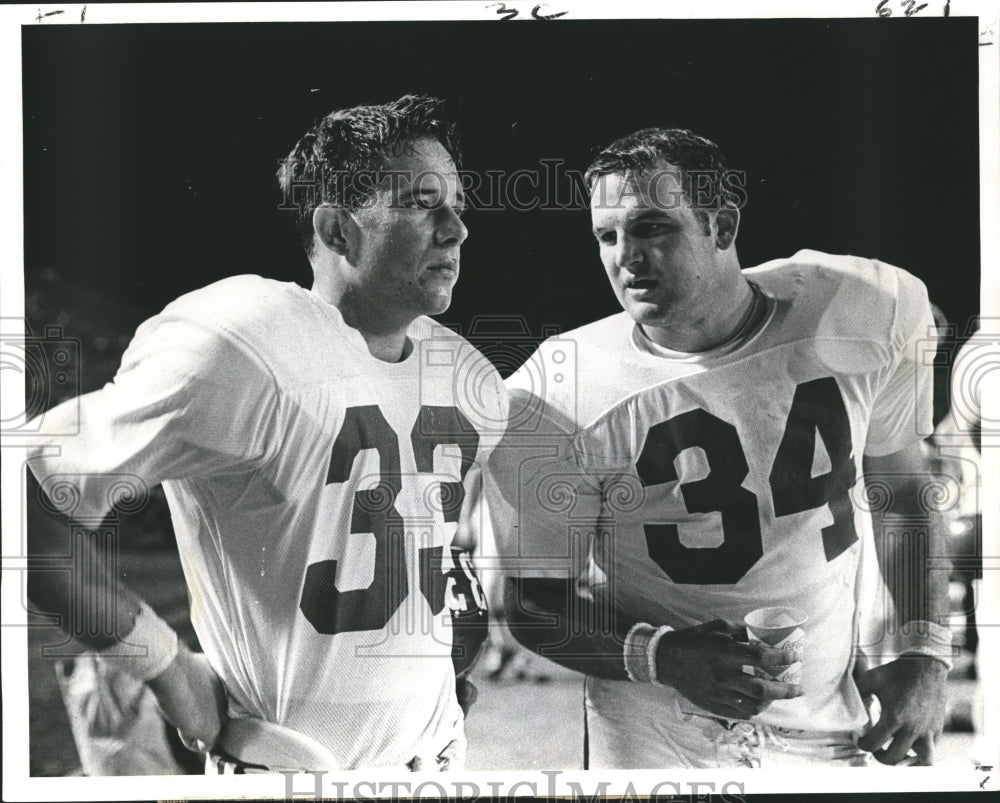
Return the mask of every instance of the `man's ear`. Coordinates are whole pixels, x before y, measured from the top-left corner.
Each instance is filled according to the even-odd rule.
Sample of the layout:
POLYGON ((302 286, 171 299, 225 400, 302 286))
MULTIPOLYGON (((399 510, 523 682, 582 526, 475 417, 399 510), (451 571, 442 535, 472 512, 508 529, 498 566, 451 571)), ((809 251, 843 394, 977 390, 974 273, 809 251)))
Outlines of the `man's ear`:
POLYGON ((350 213, 344 208, 325 203, 314 208, 312 221, 314 233, 319 242, 327 248, 342 256, 347 256, 350 248, 349 236, 353 223, 350 213))
POLYGON ((716 241, 717 247, 721 250, 726 250, 734 244, 737 236, 740 219, 740 213, 738 208, 733 206, 724 206, 716 212, 716 241))

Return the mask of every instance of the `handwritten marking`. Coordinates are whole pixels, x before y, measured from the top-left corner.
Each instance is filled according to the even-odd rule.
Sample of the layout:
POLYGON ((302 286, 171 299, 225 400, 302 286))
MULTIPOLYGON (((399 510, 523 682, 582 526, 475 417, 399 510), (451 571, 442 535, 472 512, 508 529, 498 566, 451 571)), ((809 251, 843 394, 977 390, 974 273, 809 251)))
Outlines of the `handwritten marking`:
POLYGON ((986 776, 980 784, 980 789, 984 789, 986 783, 990 778, 992 776, 986 776))
POLYGON ((57 10, 49 12, 42 14, 39 7, 37 11, 36 21, 40 23, 46 18, 52 16, 64 13, 64 10, 57 10))
POLYGON ((85 22, 86 14, 87 10, 87 6, 85 5, 82 10, 81 12, 80 21, 81 23, 85 22))
POLYGON ((555 19, 564 16, 569 12, 566 11, 550 14, 541 14, 540 11, 545 4, 539 4, 534 7, 531 14, 532 18, 545 21, 555 19))
MULTIPOLYGON (((519 9, 509 7, 503 2, 494 2, 487 4, 486 8, 492 8, 496 7, 496 14, 501 17, 502 21, 507 21, 516 18, 521 13, 519 9)), ((552 20, 564 16, 570 12, 567 11, 548 13, 543 13, 542 9, 545 8, 546 4, 541 3, 534 6, 531 12, 532 19, 546 21, 552 20)))
MULTIPOLYGON (((929 4, 925 3, 918 6, 916 4, 916 0, 900 0, 900 5, 903 9, 904 17, 912 17, 927 8, 929 4)), ((888 7, 890 0, 881 0, 876 7, 877 16, 885 18, 893 16, 893 11, 888 7)), ((950 10, 946 3, 944 16, 949 16, 950 10)))
POLYGON ((491 8, 495 6, 500 6, 495 13, 501 17, 502 21, 507 21, 518 16, 519 12, 517 9, 513 9, 507 8, 506 4, 501 2, 491 3, 486 6, 487 8, 491 8))

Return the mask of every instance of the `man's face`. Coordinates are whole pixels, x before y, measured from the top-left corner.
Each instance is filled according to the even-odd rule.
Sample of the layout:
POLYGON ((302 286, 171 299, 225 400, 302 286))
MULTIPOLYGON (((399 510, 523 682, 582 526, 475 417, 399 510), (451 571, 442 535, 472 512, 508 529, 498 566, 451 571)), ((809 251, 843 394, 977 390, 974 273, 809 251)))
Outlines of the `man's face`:
POLYGON ((716 283, 722 279, 723 271, 718 268, 714 218, 698 217, 683 194, 679 169, 666 162, 660 167, 641 174, 612 174, 600 177, 595 183, 591 197, 591 209, 593 233, 599 245, 600 258, 621 305, 637 323, 650 326, 671 326, 700 320, 710 313, 716 283))
POLYGON ((460 246, 469 233, 459 217, 464 209, 464 198, 456 168, 446 149, 436 140, 421 139, 404 145, 400 153, 387 159, 385 169, 387 178, 379 184, 373 198, 354 214, 356 246, 352 263, 356 271, 353 292, 363 295, 369 314, 383 316, 387 319, 444 312, 450 304, 452 289, 458 278, 460 246))

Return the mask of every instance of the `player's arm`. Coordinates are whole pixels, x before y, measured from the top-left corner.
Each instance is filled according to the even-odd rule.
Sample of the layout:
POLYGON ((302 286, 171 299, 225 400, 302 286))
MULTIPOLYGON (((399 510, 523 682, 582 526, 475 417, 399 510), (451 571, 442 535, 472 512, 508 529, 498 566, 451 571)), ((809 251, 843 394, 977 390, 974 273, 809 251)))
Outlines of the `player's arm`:
POLYGON ((747 643, 745 629, 716 619, 694 627, 675 629, 638 622, 620 617, 611 605, 579 596, 573 581, 552 578, 507 577, 505 589, 505 605, 511 633, 528 649, 565 667, 597 677, 670 686, 702 708, 727 718, 746 719, 763 711, 774 700, 800 696, 800 687, 754 677, 742 671, 744 666, 773 666, 793 663, 795 655, 764 645, 747 643))
POLYGON ((477 462, 472 464, 467 473, 463 482, 463 499, 455 536, 452 542, 453 546, 474 554, 481 545, 482 495, 482 481, 481 470, 477 462))
POLYGON ((857 684, 863 695, 876 694, 883 710, 879 721, 859 742, 859 746, 872 752, 880 762, 894 764, 903 760, 912 747, 921 763, 933 762, 934 743, 942 731, 945 709, 945 683, 951 655, 950 632, 940 624, 947 619, 947 555, 941 517, 924 500, 932 500, 938 479, 915 432, 930 432, 932 421, 933 375, 930 364, 920 356, 937 332, 924 285, 911 275, 895 270, 885 273, 882 282, 893 281, 893 319, 885 335, 892 357, 875 378, 875 394, 867 434, 863 467, 866 483, 878 483, 888 489, 889 506, 875 520, 876 551, 888 591, 892 595, 904 640, 901 658, 861 675, 857 684), (908 524, 893 528, 893 521, 908 524))
POLYGON ((86 540, 71 538, 72 520, 54 509, 29 468, 27 472, 28 576, 29 597, 35 610, 60 617, 69 634, 121 671, 129 672, 146 681, 157 698, 165 718, 177 727, 189 745, 199 741, 207 748, 213 745, 224 721, 226 702, 223 686, 204 655, 192 653, 171 628, 133 592, 107 571, 102 548, 86 540), (74 564, 88 570, 74 573, 49 568, 52 557, 64 558, 75 550, 74 564))
POLYGON ((29 454, 28 541, 33 564, 29 583, 32 601, 40 610, 63 617, 64 626, 111 665, 148 682, 166 716, 189 741, 213 745, 225 710, 223 688, 204 655, 193 655, 147 604, 100 568, 104 563, 90 554, 74 556, 95 571, 71 573, 45 570, 45 555, 72 555, 71 549, 93 550, 93 546, 71 541, 72 521, 96 522, 113 508, 120 483, 149 488, 165 480, 210 475, 237 465, 248 467, 265 458, 274 394, 249 356, 196 321, 166 319, 164 315, 143 323, 128 349, 113 383, 45 413, 38 426, 39 440, 29 454))
POLYGON ((935 478, 920 442, 914 442, 900 451, 881 457, 864 458, 865 479, 889 485, 891 506, 883 516, 927 523, 926 530, 919 526, 901 527, 877 526, 875 535, 880 566, 906 640, 900 658, 863 674, 857 684, 863 695, 877 695, 883 712, 878 722, 859 742, 859 746, 873 752, 878 761, 893 765, 903 760, 912 747, 921 763, 933 764, 935 744, 943 729, 946 701, 946 679, 951 660, 951 633, 940 624, 948 617, 948 569, 942 564, 947 554, 941 516, 921 504, 935 478))

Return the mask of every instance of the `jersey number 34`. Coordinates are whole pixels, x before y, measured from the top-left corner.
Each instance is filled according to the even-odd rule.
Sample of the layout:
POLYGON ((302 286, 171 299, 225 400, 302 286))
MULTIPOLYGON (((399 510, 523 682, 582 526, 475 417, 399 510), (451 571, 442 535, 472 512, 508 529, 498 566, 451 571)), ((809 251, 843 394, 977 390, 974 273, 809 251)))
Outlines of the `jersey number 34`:
MULTIPOLYGON (((735 426, 702 409, 693 409, 651 427, 635 467, 644 487, 678 481, 674 461, 682 451, 697 446, 703 449, 711 472, 705 478, 683 484, 680 490, 689 513, 720 512, 724 542, 713 548, 690 548, 680 542, 677 525, 651 523, 643 526, 649 555, 674 582, 689 584, 732 584, 738 582, 763 554, 763 548, 757 496, 741 485, 750 470, 735 426)), ((857 477, 851 450, 850 424, 841 393, 834 378, 826 377, 798 384, 769 477, 775 517, 787 516, 828 505, 834 522, 821 530, 826 561, 833 561, 857 540, 849 492, 857 477), (819 476, 811 476, 817 432, 830 458, 831 470, 819 476)))

